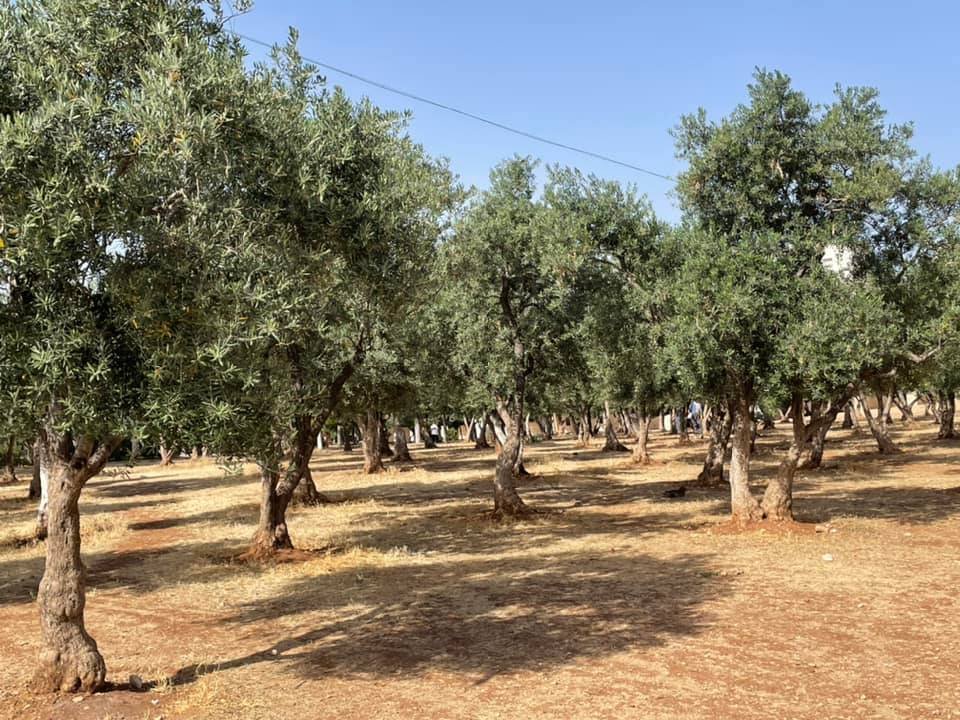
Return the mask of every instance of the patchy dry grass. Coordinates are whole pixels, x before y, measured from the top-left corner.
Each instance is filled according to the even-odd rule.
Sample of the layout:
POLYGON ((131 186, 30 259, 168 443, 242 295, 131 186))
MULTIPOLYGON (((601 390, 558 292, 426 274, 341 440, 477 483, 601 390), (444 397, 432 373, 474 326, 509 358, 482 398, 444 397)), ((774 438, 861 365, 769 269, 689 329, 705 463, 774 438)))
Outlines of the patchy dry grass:
MULTIPOLYGON (((796 506, 800 520, 820 524, 821 532, 716 533, 728 510, 725 494, 691 489, 683 499, 666 499, 663 491, 695 476, 704 448, 657 436, 652 444, 657 463, 644 467, 563 441, 532 445, 527 464, 536 475, 520 489, 528 503, 554 511, 529 522, 492 524, 488 512, 493 456, 462 446, 415 452, 416 466, 363 477, 358 456, 326 450, 313 462, 316 482, 334 504, 292 510, 289 526, 301 553, 268 567, 237 563, 256 524, 258 488, 253 472, 233 477, 208 461, 115 468, 92 481, 82 501, 85 560, 89 568, 88 625, 101 646, 116 690, 84 699, 33 697, 22 691, 39 645, 33 599, 42 569, 42 545, 23 543, 33 532, 33 506, 22 499, 26 485, 0 488, 0 648, 0 716, 14 718, 538 718, 960 718, 960 445, 934 443, 932 425, 919 424, 898 434, 906 454, 889 458, 875 454, 870 437, 837 430, 828 447, 825 468, 799 477, 796 506), (126 686, 132 675, 145 681, 140 692, 126 686)), ((778 430, 762 440, 756 459, 759 484, 772 472, 786 436, 778 430)))

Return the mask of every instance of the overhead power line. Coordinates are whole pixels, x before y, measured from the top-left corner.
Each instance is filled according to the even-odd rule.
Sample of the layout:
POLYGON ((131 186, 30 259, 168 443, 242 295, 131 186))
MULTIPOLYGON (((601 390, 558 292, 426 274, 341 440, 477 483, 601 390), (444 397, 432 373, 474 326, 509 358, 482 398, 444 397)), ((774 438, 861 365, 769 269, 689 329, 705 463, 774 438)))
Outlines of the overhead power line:
MULTIPOLYGON (((303 59, 314 65, 397 95, 462 116, 528 139, 584 155, 655 177, 670 181, 675 180, 671 176, 657 172, 602 154, 554 140, 504 124, 480 115, 406 91, 391 86, 360 75, 339 67, 303 55, 303 59)), ((241 33, 234 33, 237 37, 264 48, 272 49, 275 45, 241 33)))

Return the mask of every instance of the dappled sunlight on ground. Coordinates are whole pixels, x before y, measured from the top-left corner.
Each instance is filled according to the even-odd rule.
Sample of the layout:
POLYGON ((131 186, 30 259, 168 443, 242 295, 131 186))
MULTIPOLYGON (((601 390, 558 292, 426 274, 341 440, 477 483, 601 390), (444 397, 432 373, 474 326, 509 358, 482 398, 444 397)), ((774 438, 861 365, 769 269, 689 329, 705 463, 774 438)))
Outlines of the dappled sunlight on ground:
MULTIPOLYGON (((936 443, 933 424, 922 422, 896 432, 907 453, 893 458, 878 455, 869 434, 831 433, 822 469, 799 474, 795 506, 799 520, 818 524, 815 532, 717 533, 729 506, 725 492, 693 489, 673 500, 662 493, 696 477, 706 445, 654 434, 652 465, 634 466, 626 454, 609 455, 562 440, 530 445, 521 496, 545 513, 528 522, 495 524, 489 518, 493 453, 462 445, 413 450, 415 464, 364 477, 359 452, 320 451, 313 462, 314 479, 332 504, 291 510, 288 524, 299 552, 274 565, 238 562, 254 531, 259 487, 252 466, 234 476, 210 461, 179 461, 172 467, 114 465, 88 485, 82 500, 84 555, 89 571, 88 627, 101 646, 115 690, 82 700, 30 696, 24 690, 39 643, 34 597, 43 565, 43 547, 30 542, 34 509, 23 485, 0 487, 0 607, 3 611, 0 716, 15 718, 252 718, 271 717, 408 718, 731 718, 948 717, 960 708, 960 444, 936 443), (141 691, 125 686, 131 675, 144 679, 141 691)), ((761 439, 754 461, 758 487, 773 473, 787 434, 779 429, 761 439)))

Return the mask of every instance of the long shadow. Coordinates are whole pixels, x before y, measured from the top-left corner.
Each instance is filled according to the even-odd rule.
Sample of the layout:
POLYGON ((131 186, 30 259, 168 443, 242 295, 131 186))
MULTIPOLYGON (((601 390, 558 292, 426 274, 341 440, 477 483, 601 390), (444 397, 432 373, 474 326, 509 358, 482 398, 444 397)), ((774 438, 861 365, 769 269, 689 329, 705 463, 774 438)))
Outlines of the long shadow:
POLYGON ((823 521, 838 516, 853 516, 866 518, 898 520, 905 523, 924 524, 937 522, 960 514, 960 485, 950 488, 909 487, 901 486, 863 487, 847 491, 838 490, 803 496, 801 506, 804 513, 810 515, 812 519, 823 521))
MULTIPOLYGON (((268 661, 307 678, 364 676, 385 678, 448 671, 471 674, 478 685, 498 674, 565 664, 580 658, 600 657, 628 649, 658 646, 671 637, 697 634, 709 626, 710 618, 700 605, 729 592, 729 582, 711 569, 708 555, 684 555, 669 559, 569 551, 544 557, 480 558, 462 562, 416 563, 366 569, 360 576, 355 569, 293 581, 275 598, 246 605, 230 621, 239 626, 255 624, 269 634, 272 622, 302 615, 298 623, 309 628, 297 635, 266 639, 261 650, 205 664, 215 672, 268 661)), ((190 666, 180 669, 171 679, 174 684, 186 684, 197 678, 204 668, 190 666)))
MULTIPOLYGON (((145 593, 167 586, 172 582, 216 582, 224 577, 247 571, 256 571, 256 568, 246 569, 229 561, 244 548, 219 542, 176 544, 159 547, 83 554, 83 561, 87 569, 87 588, 122 588, 134 593, 145 593), (157 567, 158 561, 175 561, 175 569, 173 573, 157 567)), ((44 568, 44 556, 0 561, 0 606, 34 601, 44 568)))
POLYGON ((96 480, 91 482, 88 491, 97 496, 116 498, 130 497, 144 495, 167 495, 179 493, 200 491, 217 487, 233 487, 256 481, 249 476, 219 473, 213 476, 199 477, 180 477, 165 479, 147 480, 134 477, 128 477, 97 482, 96 480))

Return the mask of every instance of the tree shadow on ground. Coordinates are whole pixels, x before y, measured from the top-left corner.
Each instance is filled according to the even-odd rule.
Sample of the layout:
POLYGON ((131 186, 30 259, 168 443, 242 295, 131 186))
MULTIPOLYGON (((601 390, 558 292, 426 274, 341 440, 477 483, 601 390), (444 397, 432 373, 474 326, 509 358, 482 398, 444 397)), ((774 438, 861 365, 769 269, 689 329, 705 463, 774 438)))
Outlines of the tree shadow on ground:
POLYGON ((90 481, 88 492, 101 497, 120 498, 147 495, 166 495, 201 491, 217 487, 233 487, 254 481, 249 475, 233 475, 221 472, 209 476, 193 477, 181 477, 154 479, 142 479, 136 476, 97 478, 90 481))
POLYGON ((960 485, 950 488, 906 487, 902 486, 875 486, 829 491, 803 496, 800 505, 804 516, 813 521, 822 522, 839 517, 853 517, 896 520, 904 523, 923 524, 933 523, 950 518, 960 513, 960 485))
MULTIPOLYGON (((363 676, 388 678, 444 671, 471 674, 478 685, 498 674, 543 668, 635 648, 658 646, 671 637, 697 634, 710 625, 710 615, 700 606, 729 592, 728 581, 712 570, 706 555, 683 555, 667 559, 582 552, 567 552, 542 556, 479 558, 459 562, 411 563, 349 571, 294 580, 274 598, 244 606, 229 622, 241 626, 255 624, 274 635, 256 652, 207 664, 219 671, 268 661, 307 678, 363 676), (283 638, 268 629, 292 624, 310 629, 283 638)), ((189 665, 172 676, 173 684, 191 683, 204 668, 189 665)))
MULTIPOLYGON (((83 561, 87 569, 87 589, 123 589, 135 594, 143 594, 169 586, 173 583, 215 583, 225 577, 245 572, 260 572, 255 566, 239 566, 232 561, 246 546, 220 542, 174 543, 157 547, 111 550, 93 553, 83 553, 83 561)), ((34 601, 44 569, 45 557, 39 556, 0 561, 0 606, 34 601)))

